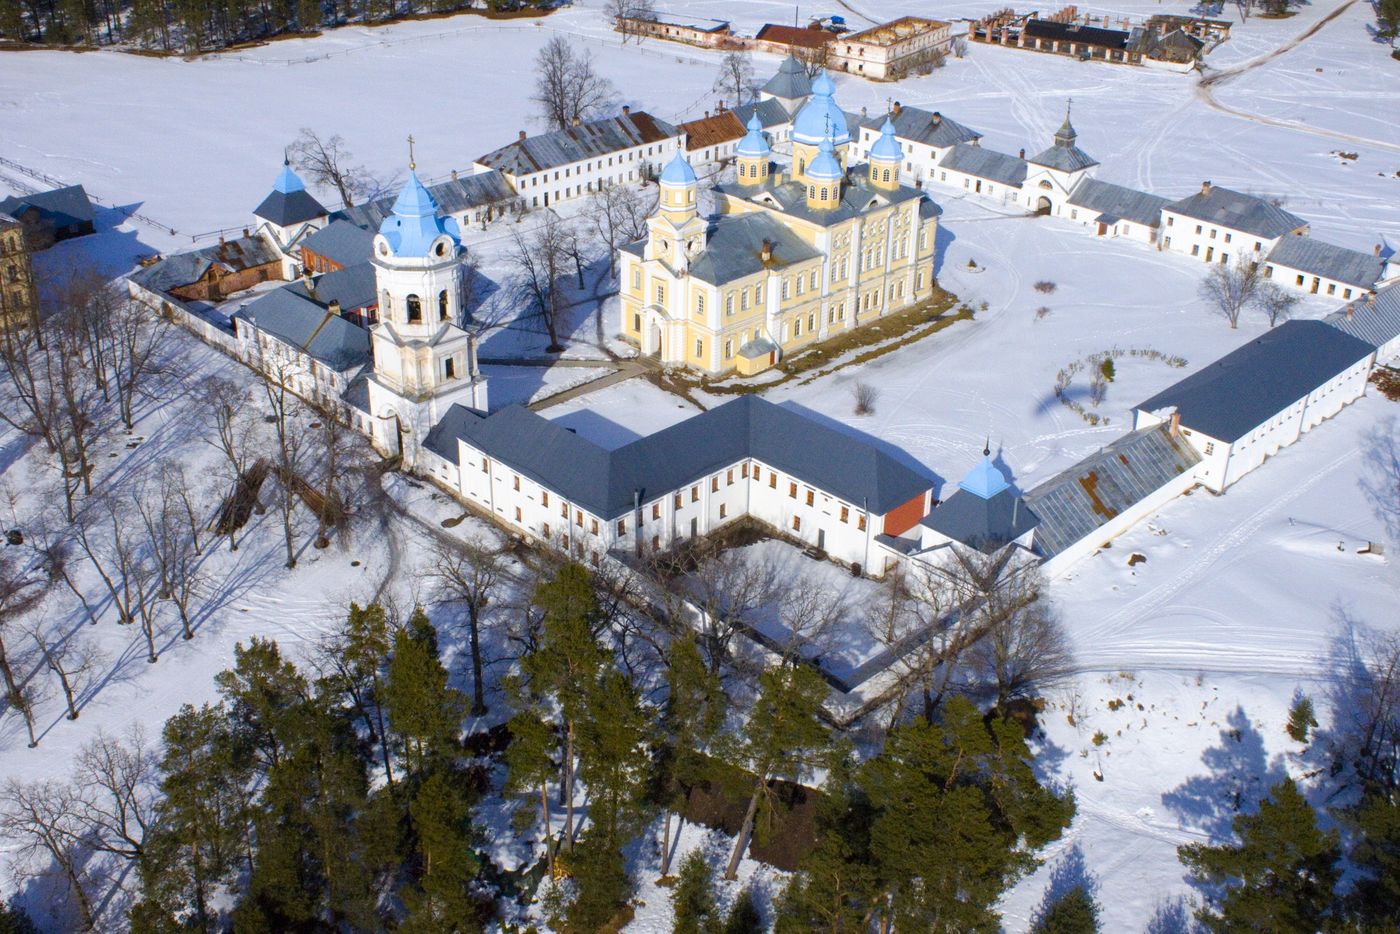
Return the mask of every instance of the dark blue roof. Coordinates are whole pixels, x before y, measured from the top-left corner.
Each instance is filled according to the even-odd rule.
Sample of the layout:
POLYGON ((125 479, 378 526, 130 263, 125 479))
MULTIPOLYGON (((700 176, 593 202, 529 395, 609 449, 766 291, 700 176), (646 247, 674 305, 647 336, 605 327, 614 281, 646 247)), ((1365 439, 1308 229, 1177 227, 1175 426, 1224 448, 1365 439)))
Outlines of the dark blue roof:
POLYGON ((18 216, 31 208, 38 210, 45 218, 51 220, 56 227, 63 228, 79 224, 92 224, 94 220, 94 210, 82 185, 74 185, 48 191, 6 198, 0 202, 0 213, 18 216))
POLYGON ((1040 520, 1012 489, 1004 488, 988 499, 960 488, 939 505, 923 520, 923 524, 958 542, 988 554, 993 553, 1037 526, 1040 520))
POLYGON ((457 437, 592 513, 608 520, 629 513, 636 493, 646 502, 681 488, 736 462, 751 457, 854 505, 883 514, 931 489, 932 481, 862 439, 824 425, 803 414, 772 404, 756 396, 744 396, 610 452, 517 404, 483 417, 457 405, 432 429, 426 441, 430 449, 455 462, 457 437))
POLYGON ((310 234, 301 241, 302 249, 311 251, 344 267, 367 262, 371 256, 374 233, 346 220, 337 218, 325 227, 310 234))
POLYGON ((1375 351, 1372 345, 1318 320, 1287 321, 1135 407, 1148 413, 1173 406, 1179 411, 1182 426, 1223 442, 1237 440, 1375 351))
MULTIPOLYGON (((266 293, 236 312, 233 318, 246 320, 250 325, 301 351, 337 371, 343 372, 368 364, 370 356, 370 339, 368 331, 330 311, 327 305, 309 296, 302 282, 266 293)), ((321 280, 341 273, 322 275, 321 280)))
POLYGON ((255 215, 280 227, 286 227, 304 222, 327 214, 326 209, 308 192, 303 189, 287 191, 278 190, 279 184, 254 210, 255 215))

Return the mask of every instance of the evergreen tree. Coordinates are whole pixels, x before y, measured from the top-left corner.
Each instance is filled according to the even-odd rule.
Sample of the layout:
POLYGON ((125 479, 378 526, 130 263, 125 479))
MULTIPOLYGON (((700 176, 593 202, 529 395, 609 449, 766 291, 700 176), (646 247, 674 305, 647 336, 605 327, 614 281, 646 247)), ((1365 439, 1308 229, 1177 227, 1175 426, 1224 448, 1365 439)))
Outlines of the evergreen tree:
POLYGON ((551 877, 555 869, 548 788, 548 781, 556 773, 553 758, 555 738, 549 726, 534 709, 526 708, 509 721, 511 739, 506 751, 507 779, 506 790, 511 793, 524 794, 537 793, 540 804, 540 823, 551 877))
POLYGON ((235 664, 233 669, 216 674, 215 682, 228 707, 230 721, 240 739, 251 747, 260 768, 265 771, 275 767, 286 754, 284 739, 291 732, 284 720, 292 715, 309 696, 309 685, 304 677, 291 662, 283 658, 276 641, 261 639, 255 636, 246 648, 240 643, 235 646, 235 664))
POLYGON ((605 843, 620 847, 637 832, 650 773, 650 764, 646 742, 648 735, 648 720, 638 702, 631 684, 621 672, 611 669, 604 672, 588 693, 585 717, 579 731, 580 776, 589 790, 591 833, 605 843))
POLYGON ((762 916, 754 900, 752 890, 746 886, 739 893, 726 916, 722 929, 722 934, 763 934, 766 930, 762 916))
POLYGON ((448 686, 448 673, 436 655, 436 634, 422 609, 417 608, 408 627, 395 633, 393 654, 384 691, 384 700, 392 727, 402 742, 408 773, 420 779, 434 763, 456 756, 457 741, 466 707, 465 698, 459 691, 448 686))
POLYGON ((660 872, 663 878, 669 873, 670 864, 672 811, 684 812, 685 790, 682 780, 693 784, 704 779, 709 771, 709 760, 706 755, 724 721, 726 701, 718 676, 707 667, 693 635, 687 634, 671 643, 668 659, 668 694, 661 721, 663 752, 660 776, 668 806, 666 811, 660 872))
POLYGON ((611 923, 625 907, 632 892, 632 883, 626 871, 624 859, 620 848, 598 841, 591 832, 585 835, 569 857, 568 868, 572 876, 573 894, 564 912, 565 928, 571 934, 593 934, 611 923))
POLYGON ((410 806, 411 823, 417 840, 418 881, 413 891, 404 896, 409 912, 402 930, 416 934, 480 931, 481 926, 468 887, 478 873, 479 864, 471 848, 468 798, 450 773, 436 772, 422 782, 410 806))
POLYGON ((384 674, 390 656, 391 640, 386 612, 380 605, 359 606, 352 603, 345 625, 327 651, 326 666, 331 670, 335 688, 345 696, 378 752, 388 785, 392 787, 394 783, 389 738, 382 699, 384 691, 384 674))
POLYGON ((1357 840, 1349 856, 1360 875, 1351 895, 1351 914, 1361 929, 1367 931, 1394 930, 1395 919, 1400 918, 1400 800, 1378 789, 1366 793, 1359 805, 1346 815, 1357 840))
MULTIPOLYGON (((753 834, 760 804, 769 796, 771 782, 777 778, 800 779, 813 759, 820 754, 827 742, 827 729, 818 717, 820 706, 827 693, 827 685, 816 672, 806 665, 785 663, 761 673, 760 692, 743 730, 735 762, 754 776, 754 784, 744 819, 724 876, 728 880, 736 879, 738 866, 753 834)), ((765 815, 772 815, 771 807, 764 810, 765 815)))
POLYGON ((1000 928, 994 905, 1009 886, 1036 863, 1032 853, 1067 828, 1073 813, 1073 799, 1057 797, 1035 781, 1021 725, 995 716, 984 718, 966 698, 954 697, 943 703, 941 723, 918 721, 893 730, 883 753, 860 769, 860 782, 875 811, 869 845, 886 898, 879 899, 887 919, 898 930, 945 931, 992 931, 1000 928))
POLYGON ((673 916, 672 934, 717 934, 719 927, 719 918, 715 895, 713 874, 701 850, 692 850, 681 862, 676 883, 671 893, 673 916))
POLYGON ((1239 814, 1232 823, 1240 843, 1217 846, 1190 844, 1178 848, 1179 857, 1200 883, 1219 890, 1196 915, 1212 931, 1264 930, 1273 931, 1316 931, 1325 928, 1332 913, 1333 893, 1338 877, 1339 846, 1337 832, 1320 830, 1313 810, 1289 777, 1273 787, 1257 814, 1239 814))
POLYGON ((533 601, 544 613, 539 649, 522 659, 522 664, 531 681, 530 688, 536 695, 552 697, 558 705, 563 719, 564 746, 561 781, 566 812, 563 845, 571 848, 574 835, 574 777, 579 721, 587 710, 588 698, 607 659, 596 638, 594 627, 599 623, 600 613, 591 576, 586 568, 573 561, 561 567, 554 578, 538 585, 533 601))
POLYGON ((1304 743, 1308 741, 1309 731, 1318 724, 1315 718, 1313 703, 1308 696, 1299 692, 1295 697, 1290 710, 1288 723, 1286 729, 1289 736, 1297 742, 1304 743))
POLYGON ((8 906, 0 905, 0 934, 39 934, 39 930, 27 913, 21 908, 15 905, 8 906))
POLYGON ((1073 886, 1054 899, 1036 919, 1031 934, 1096 934, 1099 930, 1099 907, 1087 886, 1081 883, 1073 886))

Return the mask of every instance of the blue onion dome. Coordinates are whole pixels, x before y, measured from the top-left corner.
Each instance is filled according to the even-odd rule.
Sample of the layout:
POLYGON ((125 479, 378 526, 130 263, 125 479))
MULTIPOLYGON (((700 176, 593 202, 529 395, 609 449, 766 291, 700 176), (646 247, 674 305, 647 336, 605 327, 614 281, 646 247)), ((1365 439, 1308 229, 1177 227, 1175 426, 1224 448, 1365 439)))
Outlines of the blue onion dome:
POLYGON ((697 176, 690 164, 678 150, 674 157, 665 167, 660 177, 660 183, 674 185, 688 185, 697 183, 697 176))
POLYGON ((993 464, 989 455, 985 455, 958 484, 961 489, 985 500, 989 500, 1001 492, 1009 488, 1009 484, 1000 470, 993 464))
POLYGON ((817 146, 823 138, 830 137, 835 144, 845 144, 851 141, 845 114, 833 99, 835 84, 824 70, 813 83, 811 97, 798 112, 793 124, 792 138, 794 142, 817 146))
POLYGON ((762 125, 756 113, 750 117, 747 126, 748 131, 739 143, 736 149, 736 155, 743 157, 765 158, 770 155, 771 149, 762 132, 762 125))
POLYGON ((454 219, 438 217, 438 205, 414 171, 410 171, 408 180, 392 207, 392 213, 383 220, 379 230, 396 257, 427 257, 435 241, 446 234, 455 246, 459 241, 459 230, 454 219))
POLYGON ((839 180, 844 177, 844 172, 839 162, 832 153, 834 148, 830 138, 824 138, 821 142, 818 156, 807 166, 806 175, 812 181, 826 181, 839 180))
POLYGON ((869 159, 873 161, 899 163, 903 158, 903 151, 896 137, 895 127, 891 120, 887 118, 881 130, 881 135, 872 146, 869 153, 869 159))

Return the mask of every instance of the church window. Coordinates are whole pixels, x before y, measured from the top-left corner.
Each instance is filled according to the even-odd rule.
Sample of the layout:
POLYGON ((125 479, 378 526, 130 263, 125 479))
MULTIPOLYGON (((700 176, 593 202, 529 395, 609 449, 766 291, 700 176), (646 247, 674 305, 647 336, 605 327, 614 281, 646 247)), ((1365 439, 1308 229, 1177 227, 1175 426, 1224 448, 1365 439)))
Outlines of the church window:
POLYGON ((448 292, 445 290, 441 290, 438 296, 439 315, 440 321, 447 321, 449 317, 448 300, 448 292))
POLYGON ((802 322, 800 318, 796 318, 793 323, 794 329, 793 334, 794 338, 801 336, 802 330, 802 322))
POLYGON ((726 295, 725 304, 726 315, 733 315, 734 311, 734 293, 732 291, 726 295))
POLYGON ((781 296, 785 301, 790 296, 790 280, 786 278, 782 279, 781 296))
POLYGON ((705 311, 705 297, 703 291, 696 294, 696 313, 702 315, 705 311))
POLYGON ((820 196, 821 200, 826 201, 829 197, 829 191, 828 187, 823 186, 820 191, 820 196))
POLYGON ((391 297, 389 293, 386 289, 383 293, 380 304, 383 310, 386 315, 390 314, 392 307, 391 297))
POLYGON ((641 270, 638 268, 633 268, 633 289, 641 289, 641 270))
POLYGON ((796 291, 799 296, 803 295, 805 291, 805 279, 800 273, 796 277, 796 291))
POLYGON ((726 340, 724 347, 724 355, 726 359, 731 359, 733 356, 733 344, 732 340, 726 340))
POLYGON ((703 339, 696 339, 695 352, 696 357, 703 357, 704 353, 704 346, 703 339))
POLYGON ((639 313, 634 313, 633 318, 633 330, 639 332, 641 331, 641 317, 639 313))
POLYGON ((740 291, 740 310, 747 310, 749 306, 749 290, 746 288, 740 291))
POLYGON ((657 304, 660 305, 664 304, 665 300, 665 294, 664 285, 659 282, 656 286, 655 299, 657 304))
POLYGON ((755 304, 761 303, 763 299, 763 288, 762 283, 754 285, 754 300, 755 304))
POLYGON ((882 171, 882 180, 888 183, 891 179, 891 170, 887 168, 882 171))
POLYGON ((1039 188, 1048 190, 1053 188, 1052 184, 1047 180, 1043 180, 1039 182, 1039 188))
POLYGON ((442 257, 446 255, 446 246, 445 242, 439 242, 434 249, 437 256, 442 257))
POLYGON ((810 278, 810 285, 813 290, 817 290, 819 287, 819 270, 815 269, 811 271, 810 278))
POLYGON ((409 324, 420 323, 422 318, 420 297, 415 294, 409 294, 406 299, 407 307, 407 320, 409 324))
POLYGON ((445 368, 445 378, 450 380, 455 378, 455 362, 451 357, 444 360, 445 368))

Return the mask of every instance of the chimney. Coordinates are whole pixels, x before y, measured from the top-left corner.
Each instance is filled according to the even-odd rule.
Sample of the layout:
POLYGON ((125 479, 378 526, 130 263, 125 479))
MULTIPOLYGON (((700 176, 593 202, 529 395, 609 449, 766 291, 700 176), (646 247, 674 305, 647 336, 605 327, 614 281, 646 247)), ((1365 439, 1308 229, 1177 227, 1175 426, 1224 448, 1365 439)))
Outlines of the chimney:
POLYGON ((332 299, 328 305, 328 312, 333 315, 339 317, 342 315, 342 309, 341 304, 338 299, 332 299))
POLYGON ((718 112, 722 114, 725 110, 725 103, 724 99, 720 99, 718 103, 718 112))
POLYGON ((572 126, 577 127, 581 125, 581 116, 574 116, 572 120, 572 126))
POLYGON ((1180 418, 1180 414, 1179 410, 1174 410, 1171 414, 1169 420, 1169 432, 1172 437, 1179 437, 1181 428, 1180 418))
POLYGON ((527 134, 525 130, 520 130, 518 134, 518 141, 525 141, 527 138, 527 134))
POLYGON ((892 112, 893 116, 897 117, 901 114, 902 110, 902 103, 899 101, 894 101, 893 108, 892 112))
POLYGON ((706 110, 705 112, 704 110, 704 118, 707 119, 710 117, 710 111, 706 110))
MULTIPOLYGON (((250 236, 250 230, 248 227, 244 227, 242 231, 242 237, 246 239, 250 236)), ((1379 245, 1377 245, 1377 254, 1375 255, 1379 255, 1379 245)))
POLYGON ((1018 158, 1024 160, 1026 151, 1024 148, 1020 148, 1019 151, 1018 158))
POLYGON ((622 114, 625 116, 630 114, 630 105, 623 105, 622 110, 622 114))
POLYGON ((1212 189, 1212 184, 1209 180, 1202 182, 1201 193, 1204 196, 1209 196, 1212 189))
POLYGON ((941 125, 942 120, 941 112, 933 111, 931 122, 935 127, 941 125))
POLYGON ((458 172, 455 168, 451 170, 451 179, 454 181, 458 179, 458 172))
POLYGON ((1349 303, 1346 307, 1345 313, 1347 322, 1353 320, 1355 311, 1354 304, 1349 303))
POLYGON ((861 115, 863 119, 867 116, 867 106, 862 106, 861 111, 861 115))
POLYGON ((771 240, 765 238, 762 243, 761 258, 765 264, 771 261, 772 257, 773 244, 771 240))
POLYGON ((1373 247, 1373 256, 1379 257, 1381 252, 1381 245, 1376 243, 1373 247))

